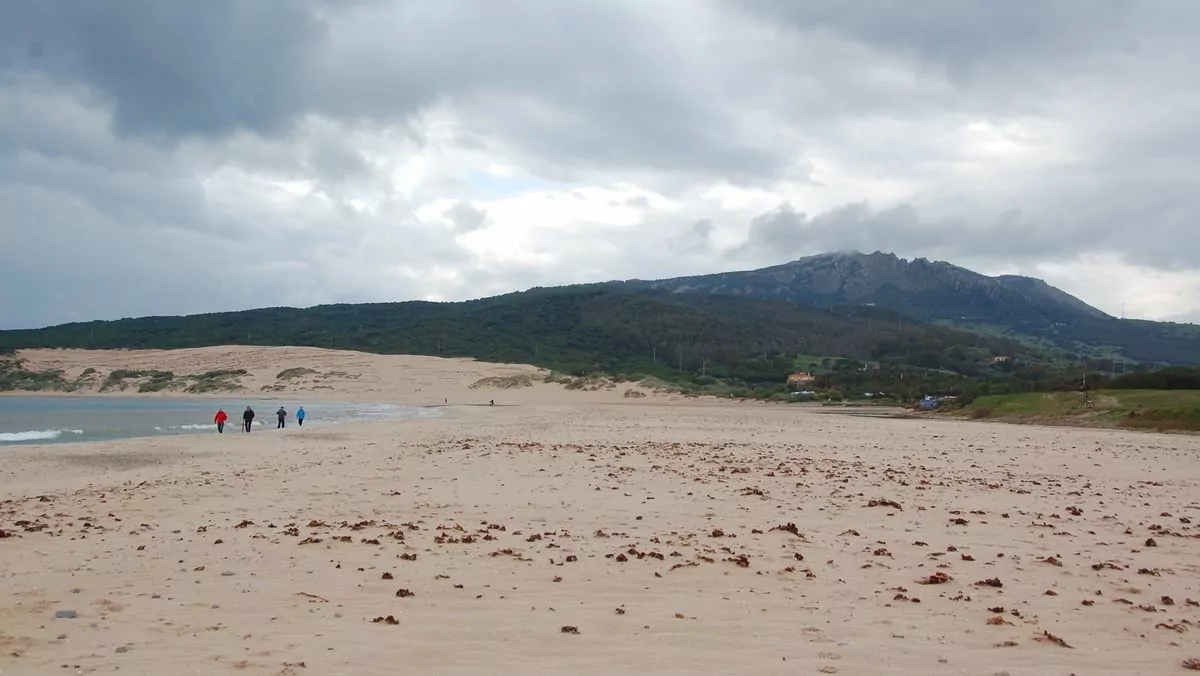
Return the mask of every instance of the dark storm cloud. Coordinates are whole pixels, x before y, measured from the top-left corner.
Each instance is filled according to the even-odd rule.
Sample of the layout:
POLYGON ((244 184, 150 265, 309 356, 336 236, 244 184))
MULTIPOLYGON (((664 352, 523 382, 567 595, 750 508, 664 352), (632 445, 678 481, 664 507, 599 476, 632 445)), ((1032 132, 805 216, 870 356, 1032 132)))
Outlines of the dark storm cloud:
POLYGON ((729 103, 706 97, 703 81, 680 77, 678 58, 651 17, 632 13, 621 3, 589 2, 550 4, 525 0, 489 3, 404 1, 327 3, 314 0, 214 0, 210 2, 172 3, 143 0, 100 4, 50 0, 15 4, 0 34, 1 66, 90 87, 101 101, 112 107, 114 130, 123 135, 172 141, 187 134, 214 137, 242 130, 267 135, 285 132, 299 117, 312 113, 379 124, 406 124, 430 107, 445 102, 461 104, 483 146, 504 146, 535 156, 532 164, 565 177, 609 166, 721 172, 735 178, 778 175, 787 164, 786 156, 762 141, 745 138, 729 103))
MULTIPOLYGON (((919 3, 888 0, 778 2, 774 0, 734 0, 736 4, 759 17, 793 29, 805 31, 831 31, 902 57, 915 58, 942 68, 959 77, 970 77, 978 67, 1005 61, 1037 62, 1040 67, 1068 66, 1073 59, 1090 57, 1099 51, 1135 50, 1139 43, 1129 35, 1130 22, 1139 16, 1135 0, 1022 0, 1018 2, 994 2, 990 0, 923 0, 919 3)), ((1143 3, 1165 8, 1160 0, 1143 3)))
MULTIPOLYGON (((358 213, 332 184, 306 209, 280 209, 266 197, 267 184, 236 187, 253 176, 239 174, 226 178, 220 201, 214 202, 208 184, 213 178, 196 173, 197 160, 187 153, 163 153, 152 145, 113 137, 90 108, 34 82, 0 83, 0 99, 10 103, 0 111, 0 262, 0 329, 100 318, 224 310, 285 304, 306 305, 350 298, 380 300, 423 296, 438 290, 429 288, 422 271, 437 266, 469 266, 471 258, 442 226, 417 221, 403 200, 381 201, 371 213, 358 213)), ((263 147, 255 165, 297 172, 310 148, 302 144, 286 152, 263 147)), ((323 140, 311 150, 319 155, 323 140)))
POLYGON ((825 251, 884 251, 913 256, 934 256, 951 260, 1017 261, 1030 264, 1069 260, 1085 254, 1119 253, 1132 263, 1160 269, 1193 269, 1200 258, 1200 238, 1186 236, 1200 211, 1200 195, 1184 185, 1162 187, 1159 192, 1139 191, 1144 200, 1127 193, 1073 203, 1069 209, 1032 216, 1015 208, 991 215, 959 216, 949 218, 923 217, 919 208, 907 203, 876 211, 868 203, 853 203, 811 216, 786 203, 751 219, 744 243, 725 252, 728 259, 767 264, 825 251))
POLYGON ((0 44, 5 64, 14 69, 41 72, 61 80, 89 85, 113 108, 113 125, 121 134, 173 137, 191 134, 213 136, 239 129, 271 134, 290 121, 304 102, 303 93, 311 56, 324 38, 325 27, 308 4, 283 0, 206 0, 202 2, 159 2, 155 0, 122 0, 118 2, 78 2, 70 0, 7 3, 0 33, 0 44))

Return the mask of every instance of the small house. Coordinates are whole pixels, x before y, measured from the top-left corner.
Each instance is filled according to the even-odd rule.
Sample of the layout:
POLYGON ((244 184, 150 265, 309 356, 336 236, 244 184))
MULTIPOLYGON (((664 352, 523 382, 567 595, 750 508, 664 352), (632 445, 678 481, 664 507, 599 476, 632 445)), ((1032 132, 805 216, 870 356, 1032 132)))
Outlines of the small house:
POLYGON ((796 372, 789 375, 787 379, 787 384, 789 387, 794 386, 805 386, 810 385, 815 382, 816 376, 808 372, 796 372))

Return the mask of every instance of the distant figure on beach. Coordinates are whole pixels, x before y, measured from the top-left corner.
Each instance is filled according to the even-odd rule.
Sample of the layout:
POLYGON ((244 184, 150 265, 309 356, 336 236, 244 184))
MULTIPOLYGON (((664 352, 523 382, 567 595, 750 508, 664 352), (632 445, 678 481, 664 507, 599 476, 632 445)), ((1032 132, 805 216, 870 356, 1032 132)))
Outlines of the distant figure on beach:
POLYGON ((494 406, 494 400, 490 400, 489 405, 490 406, 494 406))
POLYGON ((278 420, 277 429, 283 429, 285 426, 285 422, 287 413, 284 407, 280 406, 276 412, 277 420, 278 420))
POLYGON ((296 412, 296 417, 298 425, 302 427, 306 414, 305 409, 301 406, 296 412))
POLYGON ((248 433, 251 432, 253 421, 255 417, 255 413, 252 408, 248 405, 243 414, 243 426, 244 432, 248 433))
POLYGON ((223 409, 219 409, 216 413, 214 418, 214 422, 216 425, 219 433, 223 433, 223 429, 225 424, 229 417, 223 409))

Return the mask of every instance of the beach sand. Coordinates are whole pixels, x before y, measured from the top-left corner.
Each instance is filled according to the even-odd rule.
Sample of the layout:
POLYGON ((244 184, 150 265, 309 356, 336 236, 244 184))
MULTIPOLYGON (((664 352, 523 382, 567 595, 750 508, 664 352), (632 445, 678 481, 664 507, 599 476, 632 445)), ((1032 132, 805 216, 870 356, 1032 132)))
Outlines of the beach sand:
POLYGON ((342 356, 330 360, 415 360, 422 368, 376 373, 377 382, 334 391, 345 399, 409 392, 466 403, 495 398, 498 406, 450 405, 436 418, 264 432, 4 449, 0 472, 0 602, 0 671, 12 674, 622 674, 634 670, 660 674, 1112 675, 1189 673, 1181 664, 1200 655, 1200 437, 967 422, 857 417, 786 405, 622 397, 621 389, 582 393, 544 384, 517 390, 469 389, 492 365, 429 359, 342 356))

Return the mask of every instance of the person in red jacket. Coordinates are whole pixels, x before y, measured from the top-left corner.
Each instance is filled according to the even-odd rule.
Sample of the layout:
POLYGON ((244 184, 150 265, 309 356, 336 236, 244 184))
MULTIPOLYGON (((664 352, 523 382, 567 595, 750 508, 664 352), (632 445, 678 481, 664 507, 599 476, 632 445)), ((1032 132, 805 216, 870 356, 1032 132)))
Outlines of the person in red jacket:
POLYGON ((214 421, 217 427, 219 433, 223 433, 223 428, 229 416, 222 410, 224 409, 219 409, 214 417, 214 421))

